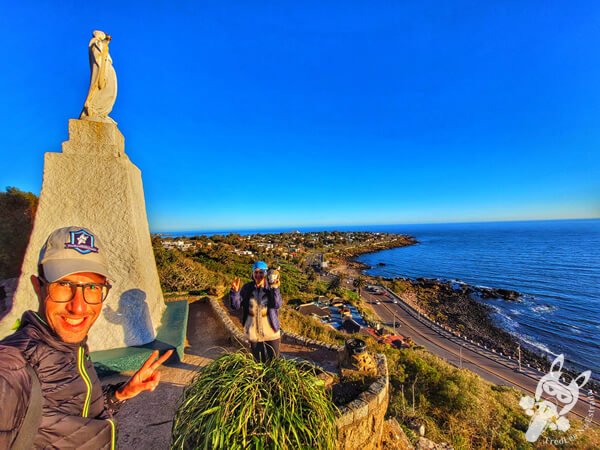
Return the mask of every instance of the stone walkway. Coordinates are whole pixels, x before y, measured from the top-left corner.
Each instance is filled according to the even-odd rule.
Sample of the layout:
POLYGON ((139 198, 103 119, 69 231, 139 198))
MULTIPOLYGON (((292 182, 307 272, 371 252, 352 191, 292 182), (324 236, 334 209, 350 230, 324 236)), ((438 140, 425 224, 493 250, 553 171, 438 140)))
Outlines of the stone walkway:
MULTIPOLYGON (((208 364, 224 351, 235 351, 229 342, 229 335, 216 317, 207 303, 197 302, 190 305, 187 338, 189 347, 186 348, 184 362, 169 364, 161 368, 161 381, 159 387, 152 393, 145 392, 130 400, 124 404, 116 417, 118 428, 118 448, 127 449, 169 449, 172 422, 178 400, 185 386, 190 380, 198 368, 208 364)), ((112 376, 101 379, 103 383, 114 383, 127 380, 127 376, 112 376)))

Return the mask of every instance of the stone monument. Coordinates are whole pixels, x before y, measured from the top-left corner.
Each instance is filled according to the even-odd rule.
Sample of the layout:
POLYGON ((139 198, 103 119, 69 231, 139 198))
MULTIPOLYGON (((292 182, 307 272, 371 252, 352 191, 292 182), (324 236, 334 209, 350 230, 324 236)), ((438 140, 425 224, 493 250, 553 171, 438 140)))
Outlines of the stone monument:
POLYGON ((109 262, 113 287, 89 336, 88 342, 92 351, 105 350, 146 344, 154 341, 166 307, 164 302, 151 243, 140 170, 130 161, 124 151, 124 138, 116 124, 109 116, 116 97, 116 77, 108 51, 110 37, 96 30, 90 45, 91 80, 90 88, 80 120, 69 119, 69 141, 62 143, 62 152, 49 152, 45 154, 42 190, 34 225, 10 312, 0 323, 0 336, 8 335, 17 319, 28 309, 38 310, 38 302, 30 281, 31 274, 36 274, 39 252, 49 234, 57 228, 73 225, 89 228, 103 240, 109 262))

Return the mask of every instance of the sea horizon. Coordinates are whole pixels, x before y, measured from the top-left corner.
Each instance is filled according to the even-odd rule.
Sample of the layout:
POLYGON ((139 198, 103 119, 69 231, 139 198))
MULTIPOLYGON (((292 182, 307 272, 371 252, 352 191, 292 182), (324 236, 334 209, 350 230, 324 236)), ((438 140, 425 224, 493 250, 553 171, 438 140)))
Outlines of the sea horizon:
POLYGON ((358 231, 362 232, 366 231, 379 232, 394 232, 385 229, 394 229, 400 227, 423 227, 471 225, 502 224, 569 222, 600 221, 600 217, 593 218, 570 218, 548 219, 515 220, 463 221, 435 222, 424 222, 384 224, 340 225, 317 225, 297 226, 261 227, 237 228, 183 230, 151 231, 151 234, 167 237, 185 237, 236 234, 244 235, 255 234, 275 234, 295 232, 331 232, 335 231, 346 232, 358 231))

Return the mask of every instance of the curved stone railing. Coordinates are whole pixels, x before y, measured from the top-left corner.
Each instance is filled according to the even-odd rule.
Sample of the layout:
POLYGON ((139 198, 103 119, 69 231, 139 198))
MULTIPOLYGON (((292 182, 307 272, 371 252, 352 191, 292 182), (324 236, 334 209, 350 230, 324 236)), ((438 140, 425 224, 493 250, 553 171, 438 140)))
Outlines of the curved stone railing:
POLYGON ((382 440, 383 426, 389 400, 389 377, 386 358, 383 354, 375 354, 379 376, 369 387, 365 392, 361 393, 357 399, 340 409, 340 415, 337 419, 338 437, 338 450, 364 450, 379 449, 382 440))
POLYGON ((226 329, 231 333, 233 340, 243 345, 249 346, 249 342, 247 338, 243 332, 234 323, 231 318, 229 314, 225 309, 222 300, 211 297, 208 297, 209 303, 212 309, 220 320, 221 320, 226 329))
MULTIPOLYGON (((387 410, 389 399, 389 377, 386 357, 382 354, 375 354, 375 358, 379 375, 373 383, 354 400, 340 409, 336 422, 338 433, 338 450, 368 450, 380 448, 383 431, 384 418, 387 410)), ((231 334, 233 339, 245 345, 250 345, 242 330, 234 323, 225 308, 222 300, 209 297, 210 306, 231 334)), ((343 350, 343 346, 332 345, 289 332, 283 332, 283 338, 302 345, 321 348, 338 352, 343 350)))

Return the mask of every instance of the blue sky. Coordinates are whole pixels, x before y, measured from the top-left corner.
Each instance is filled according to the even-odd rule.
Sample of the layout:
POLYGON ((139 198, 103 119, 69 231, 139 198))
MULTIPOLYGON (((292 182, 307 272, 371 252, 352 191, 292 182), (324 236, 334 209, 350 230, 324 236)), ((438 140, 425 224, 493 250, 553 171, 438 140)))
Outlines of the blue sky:
POLYGON ((127 155, 142 170, 149 221, 152 231, 203 230, 271 227, 600 217, 600 4, 596 2, 313 2, 9 2, 1 0, 0 28, 4 43, 0 82, 3 104, 0 110, 0 160, 11 163, 0 170, 0 188, 11 186, 40 193, 44 152, 58 150, 67 137, 68 118, 77 118, 88 90, 87 44, 94 28, 112 34, 111 52, 119 81, 119 94, 112 116, 125 136, 127 155))

